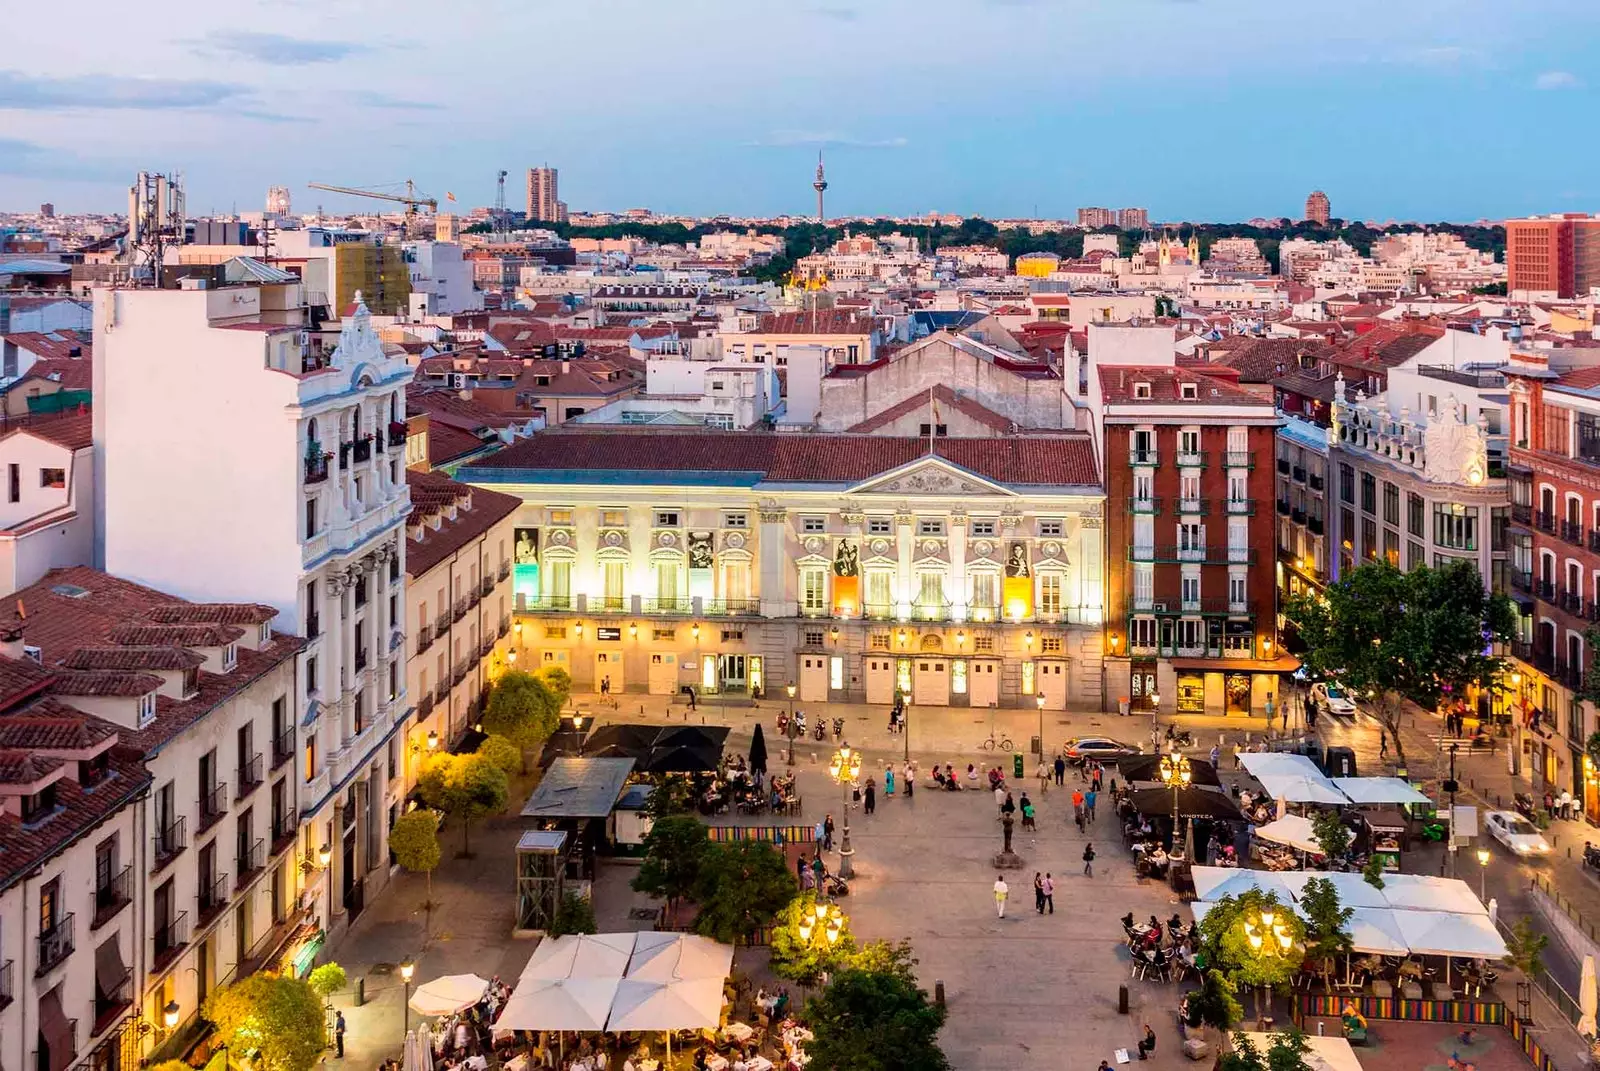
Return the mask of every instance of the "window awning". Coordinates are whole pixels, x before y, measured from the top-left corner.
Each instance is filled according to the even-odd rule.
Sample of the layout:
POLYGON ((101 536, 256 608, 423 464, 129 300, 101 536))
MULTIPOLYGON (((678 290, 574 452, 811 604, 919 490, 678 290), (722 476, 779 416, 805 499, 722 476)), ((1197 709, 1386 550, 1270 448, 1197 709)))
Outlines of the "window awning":
POLYGON ((128 972, 120 953, 118 938, 115 937, 96 947, 95 960, 97 989, 103 998, 112 998, 118 994, 128 976, 128 972))
POLYGON ((72 1062, 75 1056, 75 1024, 66 1017, 60 1000, 60 986, 46 992, 39 1002, 39 1032, 41 1045, 48 1053, 48 1071, 64 1071, 72 1062))

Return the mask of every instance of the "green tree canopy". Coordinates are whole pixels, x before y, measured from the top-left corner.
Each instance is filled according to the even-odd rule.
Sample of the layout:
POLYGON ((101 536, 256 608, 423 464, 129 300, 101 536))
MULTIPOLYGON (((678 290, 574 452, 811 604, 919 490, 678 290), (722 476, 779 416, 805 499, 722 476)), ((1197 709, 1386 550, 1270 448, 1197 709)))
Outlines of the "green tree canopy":
MULTIPOLYGON (((1252 888, 1236 896, 1225 896, 1214 904, 1200 923, 1201 949, 1208 967, 1220 971, 1231 984, 1259 988, 1280 988, 1290 980, 1303 962, 1306 929, 1299 917, 1278 900, 1276 894, 1252 888), (1285 949, 1277 939, 1279 933, 1287 934, 1290 944, 1285 949), (1270 929, 1263 921, 1269 914, 1273 920, 1270 929)), ((1262 1007, 1258 991, 1257 1000, 1258 1017, 1262 1007)))
POLYGON ((1269 1047, 1264 1053, 1242 1034, 1234 1035, 1233 1051, 1222 1054, 1217 1065, 1218 1071, 1311 1071, 1305 1055, 1310 1050, 1304 1034, 1295 1028, 1271 1035, 1269 1047))
POLYGON ((482 817, 503 808, 508 798, 509 784, 505 773, 485 756, 476 753, 465 755, 437 755, 423 769, 417 785, 425 803, 461 821, 463 829, 463 855, 470 855, 469 834, 470 825, 482 817))
POLYGON ((321 965, 313 969, 308 976, 307 981, 315 993, 324 1000, 345 987, 347 980, 346 972, 339 964, 330 962, 321 965))
POLYGON ((1300 909, 1305 917, 1305 954, 1307 959, 1317 963, 1325 979, 1330 976, 1337 956, 1349 952, 1353 946, 1347 929, 1354 909, 1341 905, 1336 887, 1327 878, 1313 878, 1307 882, 1300 898, 1300 909))
POLYGON ((1514 611, 1505 596, 1485 593, 1479 571, 1470 561, 1458 560, 1438 569, 1420 565, 1405 573, 1382 560, 1367 563, 1341 577, 1321 594, 1309 593, 1289 600, 1285 613, 1307 648, 1301 659, 1310 671, 1337 680, 1358 693, 1373 695, 1374 711, 1404 763, 1403 742, 1398 731, 1406 698, 1432 709, 1447 695, 1464 696, 1469 684, 1489 684, 1502 667, 1502 660, 1487 653, 1491 641, 1509 640, 1514 629, 1514 611))
POLYGON ((1331 810, 1318 811, 1312 820, 1312 837, 1331 862, 1342 859, 1349 848, 1352 838, 1351 831, 1337 811, 1331 810))
POLYGON ((1530 919, 1523 917, 1516 922, 1506 943, 1508 949, 1506 960, 1531 980, 1543 969, 1542 954, 1549 943, 1549 937, 1535 929, 1530 919))
POLYGON ((722 844, 711 844, 702 857, 693 893, 701 910, 695 922, 696 932, 726 943, 748 941, 759 928, 770 925, 780 911, 794 899, 797 893, 797 878, 781 853, 767 841, 740 840, 722 844))
POLYGON ((540 746, 558 727, 561 699, 545 679, 527 672, 512 670, 504 673, 494 682, 482 720, 483 730, 489 734, 502 736, 520 749, 529 750, 540 746))
POLYGON ((901 973, 846 969, 835 976, 830 985, 806 1004, 806 1013, 815 1037, 805 1045, 812 1065, 830 1071, 946 1071, 950 1065, 937 1043, 937 1035, 945 1020, 945 1009, 930 1002, 925 992, 901 973))
POLYGON ((439 815, 430 809, 420 808, 400 815, 390 829, 389 846, 400 866, 410 873, 424 872, 427 891, 424 904, 425 914, 425 936, 431 925, 431 873, 441 862, 441 850, 438 837, 439 815))
POLYGON ((214 1025, 217 1037, 237 1056, 255 1056, 262 1071, 310 1071, 320 1058, 326 1042, 323 1002, 308 983, 299 979, 257 973, 216 991, 208 998, 202 1010, 203 1017, 214 1025))
POLYGON ((669 909, 675 908, 680 900, 691 893, 700 872, 701 861, 710 846, 706 827, 692 815, 670 815, 656 820, 643 840, 644 855, 639 870, 631 884, 633 890, 665 898, 669 909))
POLYGON ((570 673, 560 665, 545 665, 538 671, 537 676, 553 696, 557 715, 566 704, 571 695, 572 681, 570 673))
POLYGON ((573 934, 592 934, 597 932, 597 923, 591 900, 587 897, 569 891, 563 896, 547 931, 549 936, 555 937, 573 934))
POLYGON ((520 772, 523 767, 523 750, 505 736, 490 734, 480 745, 475 754, 481 755, 506 774, 508 778, 520 772))
POLYGON ((1243 1010, 1235 996, 1235 987, 1221 972, 1213 969, 1205 972, 1199 989, 1186 994, 1188 1013, 1188 1026, 1202 1025, 1225 1031, 1230 1029, 1243 1018, 1243 1010))

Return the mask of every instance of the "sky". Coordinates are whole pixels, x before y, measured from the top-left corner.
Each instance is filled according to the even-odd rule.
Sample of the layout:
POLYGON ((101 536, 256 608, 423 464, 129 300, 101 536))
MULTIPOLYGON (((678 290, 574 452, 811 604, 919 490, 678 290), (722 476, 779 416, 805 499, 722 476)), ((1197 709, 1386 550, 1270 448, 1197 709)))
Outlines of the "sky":
POLYGON ((1234 220, 1301 213, 1309 190, 1325 189, 1337 216, 1358 220, 1463 220, 1600 208, 1600 140, 1590 134, 1600 83, 1600 3, 1589 0, 787 0, 165 0, 158 6, 89 0, 67 9, 12 3, 0 16, 12 46, 0 53, 0 210, 122 211, 136 170, 183 172, 191 213, 261 210, 267 185, 290 186, 296 212, 349 209, 363 202, 306 189, 306 181, 394 189, 407 178, 438 199, 453 191, 461 209, 493 203, 497 171, 508 169, 507 204, 524 206, 527 167, 559 167, 561 197, 576 211, 646 207, 661 213, 764 215, 813 212, 817 152, 826 154, 829 215, 920 214, 1068 217, 1080 206, 1147 206, 1154 220, 1234 220))

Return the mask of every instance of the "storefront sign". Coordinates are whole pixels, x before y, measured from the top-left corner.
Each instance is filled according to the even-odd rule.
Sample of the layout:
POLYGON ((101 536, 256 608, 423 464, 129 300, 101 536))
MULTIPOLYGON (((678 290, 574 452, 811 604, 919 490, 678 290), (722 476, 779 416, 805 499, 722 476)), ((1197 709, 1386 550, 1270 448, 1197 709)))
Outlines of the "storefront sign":
POLYGON ((596 637, 597 641, 621 641, 621 629, 618 627, 596 627, 596 637))

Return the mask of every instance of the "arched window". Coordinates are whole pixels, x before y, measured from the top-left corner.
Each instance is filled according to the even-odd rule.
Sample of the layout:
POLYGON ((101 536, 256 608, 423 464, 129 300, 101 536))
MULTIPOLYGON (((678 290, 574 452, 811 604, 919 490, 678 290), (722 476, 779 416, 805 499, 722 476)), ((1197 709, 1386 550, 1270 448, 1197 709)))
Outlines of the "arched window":
POLYGON ((308 455, 313 454, 319 449, 320 440, 318 434, 318 425, 315 418, 311 418, 308 422, 307 427, 307 451, 308 455))

